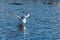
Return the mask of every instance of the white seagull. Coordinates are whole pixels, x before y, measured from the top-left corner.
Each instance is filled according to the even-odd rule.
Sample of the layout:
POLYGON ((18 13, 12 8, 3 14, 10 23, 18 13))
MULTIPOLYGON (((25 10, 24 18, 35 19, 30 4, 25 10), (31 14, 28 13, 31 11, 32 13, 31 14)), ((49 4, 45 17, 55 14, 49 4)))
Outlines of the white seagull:
POLYGON ((9 14, 13 16, 14 16, 19 20, 20 20, 19 28, 20 27, 21 28, 25 28, 24 25, 25 24, 27 19, 27 18, 31 15, 27 13, 21 17, 17 15, 13 14, 9 14))

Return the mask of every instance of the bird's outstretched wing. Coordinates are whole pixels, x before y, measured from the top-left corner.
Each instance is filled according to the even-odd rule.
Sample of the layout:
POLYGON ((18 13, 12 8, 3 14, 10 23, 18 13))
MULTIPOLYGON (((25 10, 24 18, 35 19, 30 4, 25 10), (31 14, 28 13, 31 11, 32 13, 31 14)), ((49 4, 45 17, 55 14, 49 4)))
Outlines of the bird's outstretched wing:
POLYGON ((24 14, 25 18, 27 18, 31 15, 30 14, 26 14, 25 16, 24 14))
POLYGON ((13 14, 9 14, 13 16, 14 16, 20 20, 22 18, 20 16, 13 14))
POLYGON ((30 15, 29 13, 26 17, 28 18, 30 15))

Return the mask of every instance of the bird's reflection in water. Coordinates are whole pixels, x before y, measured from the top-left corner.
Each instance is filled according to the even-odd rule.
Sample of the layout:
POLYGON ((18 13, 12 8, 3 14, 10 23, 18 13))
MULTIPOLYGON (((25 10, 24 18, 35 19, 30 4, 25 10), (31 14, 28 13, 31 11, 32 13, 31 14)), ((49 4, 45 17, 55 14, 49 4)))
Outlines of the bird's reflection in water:
POLYGON ((21 31, 19 32, 23 34, 24 40, 27 39, 26 36, 27 35, 28 35, 27 31, 28 33, 26 26, 23 24, 19 24, 18 26, 18 30, 21 31))
POLYGON ((7 35, 7 40, 8 38, 12 38, 17 39, 19 37, 25 39, 27 39, 26 36, 27 38, 26 34, 27 36, 27 31, 25 26, 20 24, 19 24, 17 28, 17 29, 9 31, 9 33, 7 35))
POLYGON ((27 30, 25 26, 26 25, 20 24, 19 23, 16 29, 17 30, 12 30, 11 32, 16 35, 18 35, 20 33, 25 33, 27 30))
POLYGON ((18 27, 19 30, 24 30, 24 26, 25 28, 24 24, 19 24, 18 27))
POLYGON ((26 26, 23 24, 19 24, 17 30, 21 32, 21 31, 24 32, 24 35, 27 30, 26 26))

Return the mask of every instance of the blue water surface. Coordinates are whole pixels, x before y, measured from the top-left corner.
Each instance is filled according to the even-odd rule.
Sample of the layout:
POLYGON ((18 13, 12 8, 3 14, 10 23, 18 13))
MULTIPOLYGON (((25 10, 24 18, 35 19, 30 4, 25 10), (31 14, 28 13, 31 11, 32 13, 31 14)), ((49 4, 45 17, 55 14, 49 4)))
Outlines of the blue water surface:
POLYGON ((0 0, 0 40, 60 40, 60 4, 57 4, 51 5, 41 3, 44 1, 38 1, 40 0, 35 1, 29 0, 15 0, 17 1, 11 0, 0 0), (11 13, 14 14, 21 16, 23 16, 26 12, 30 14, 30 16, 27 20, 27 22, 25 26, 27 29, 25 30, 20 30, 16 29, 18 28, 19 20, 15 18, 17 17, 15 17, 10 15, 11 13), (24 5, 15 5, 9 4, 13 2, 14 2, 22 3, 24 5))

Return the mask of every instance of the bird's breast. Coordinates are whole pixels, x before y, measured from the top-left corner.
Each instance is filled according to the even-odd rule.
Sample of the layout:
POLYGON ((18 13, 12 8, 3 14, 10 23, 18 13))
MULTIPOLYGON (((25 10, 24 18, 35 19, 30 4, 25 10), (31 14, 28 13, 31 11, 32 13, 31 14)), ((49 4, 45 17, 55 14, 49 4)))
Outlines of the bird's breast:
POLYGON ((24 22, 22 23, 26 23, 26 19, 21 20, 24 22))

